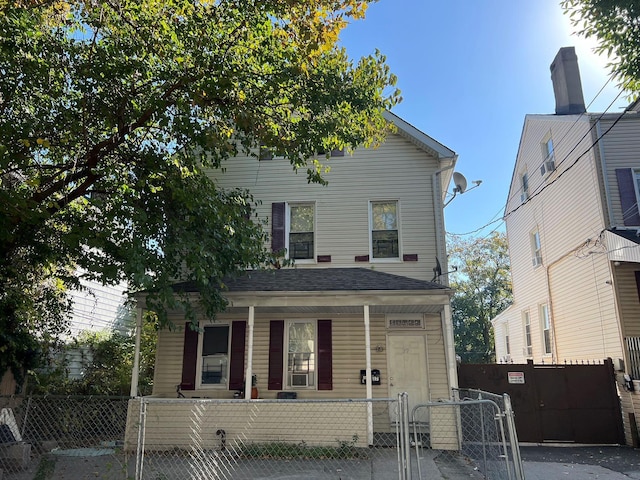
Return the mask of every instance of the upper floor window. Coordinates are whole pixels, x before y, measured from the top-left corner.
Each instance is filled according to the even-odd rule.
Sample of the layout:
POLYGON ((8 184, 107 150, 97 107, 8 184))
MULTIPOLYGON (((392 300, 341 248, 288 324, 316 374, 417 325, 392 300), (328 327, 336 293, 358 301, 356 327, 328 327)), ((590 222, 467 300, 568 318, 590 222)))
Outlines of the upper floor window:
POLYGON ((371 246, 372 259, 382 259, 399 258, 399 240, 398 217, 398 201, 374 201, 370 203, 371 246))
POLYGON ((521 201, 525 201, 530 198, 529 185, 529 180, 528 173, 524 172, 521 176, 521 201))
POLYGON ((535 230, 531 235, 532 262, 534 267, 536 267, 542 264, 541 244, 539 231, 535 230))
POLYGON ((523 312, 524 346, 525 344, 524 354, 529 357, 532 356, 532 343, 531 324, 529 311, 523 312))
POLYGON ((314 260, 315 250, 315 203, 292 203, 278 202, 272 204, 271 232, 272 236, 272 251, 276 252, 286 250, 288 258, 298 260, 314 260))
POLYGON ((291 388, 300 387, 315 387, 316 383, 315 375, 316 369, 316 322, 312 320, 307 321, 288 321, 286 333, 287 356, 286 360, 287 384, 286 386, 291 388))
POLYGON ((304 204, 290 204, 288 207, 288 227, 287 250, 290 259, 303 260, 314 259, 314 213, 315 209, 314 204, 310 203, 304 204))
POLYGON ((543 346, 545 355, 549 355, 552 353, 551 336, 551 329, 549 311, 547 303, 540 306, 540 314, 542 326, 543 338, 543 346))
POLYGON ((203 328, 203 332, 200 336, 201 340, 201 345, 200 382, 202 386, 222 386, 226 387, 228 382, 230 329, 228 324, 221 324, 217 325, 208 325, 203 328))
POLYGON ((542 142, 543 162, 541 168, 541 175, 555 170, 555 157, 553 141, 550 135, 542 142))
POLYGON ((617 168, 615 171, 618 187, 618 191, 620 202, 620 212, 615 214, 616 220, 615 224, 621 221, 626 226, 631 226, 636 227, 640 225, 640 213, 639 209, 640 189, 640 169, 636 168, 617 168))

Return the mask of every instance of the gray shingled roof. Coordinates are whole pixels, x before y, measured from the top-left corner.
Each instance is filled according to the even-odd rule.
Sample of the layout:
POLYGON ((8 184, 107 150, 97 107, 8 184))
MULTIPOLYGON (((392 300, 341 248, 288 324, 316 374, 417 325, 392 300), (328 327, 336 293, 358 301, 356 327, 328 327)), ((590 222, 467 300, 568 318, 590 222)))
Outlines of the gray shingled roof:
MULTIPOLYGON (((411 291, 444 290, 448 287, 432 282, 424 281, 363 268, 307 268, 301 269, 287 268, 278 270, 250 271, 234 279, 226 279, 224 283, 227 291, 232 292, 265 291, 399 291, 411 291)), ((186 292, 196 292, 198 288, 191 282, 175 284, 174 289, 186 292)))

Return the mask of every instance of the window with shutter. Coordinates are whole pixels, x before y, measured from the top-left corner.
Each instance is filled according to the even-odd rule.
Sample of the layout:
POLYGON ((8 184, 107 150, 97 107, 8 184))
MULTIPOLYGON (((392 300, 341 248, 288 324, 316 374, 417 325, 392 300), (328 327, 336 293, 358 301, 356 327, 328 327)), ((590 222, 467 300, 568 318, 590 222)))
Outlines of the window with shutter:
POLYGON ((622 212, 622 219, 625 226, 640 226, 640 215, 638 207, 637 184, 640 179, 640 170, 636 170, 629 168, 623 169, 615 169, 622 212))
POLYGON ((272 251, 277 252, 283 250, 285 247, 285 220, 286 211, 284 202, 272 203, 272 216, 271 220, 272 226, 271 232, 272 238, 272 251))
POLYGON ((198 343, 198 331, 191 329, 191 322, 186 322, 185 326, 183 352, 183 356, 182 377, 180 387, 183 390, 195 390, 196 378, 197 357, 198 343))

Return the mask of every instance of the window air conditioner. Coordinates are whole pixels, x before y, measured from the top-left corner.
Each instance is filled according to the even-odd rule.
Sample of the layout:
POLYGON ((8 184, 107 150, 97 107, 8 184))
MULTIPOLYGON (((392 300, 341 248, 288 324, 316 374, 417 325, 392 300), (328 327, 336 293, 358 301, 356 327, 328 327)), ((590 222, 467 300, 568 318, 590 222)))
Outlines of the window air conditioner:
POLYGON ((291 373, 291 386, 301 387, 305 387, 308 386, 308 380, 309 378, 308 374, 295 373, 291 373))
POLYGON ((534 255, 532 258, 532 263, 534 267, 536 267, 542 264, 542 259, 540 255, 534 255))
POLYGON ((553 160, 549 161, 544 162, 540 169, 541 175, 546 175, 544 174, 548 172, 550 173, 554 171, 555 169, 555 163, 553 160))

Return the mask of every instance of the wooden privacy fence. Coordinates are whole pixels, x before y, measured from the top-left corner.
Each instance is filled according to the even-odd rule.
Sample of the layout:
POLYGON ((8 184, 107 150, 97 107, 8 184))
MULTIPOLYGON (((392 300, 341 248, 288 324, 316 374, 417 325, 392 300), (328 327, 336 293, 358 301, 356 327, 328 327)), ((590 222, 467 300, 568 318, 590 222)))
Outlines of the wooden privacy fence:
POLYGON ((602 365, 536 365, 531 361, 526 364, 461 364, 458 370, 460 388, 473 388, 501 394, 506 392, 511 397, 519 441, 527 442, 570 442, 590 444, 624 444, 624 434, 619 396, 617 392, 613 365, 611 359, 606 359, 602 365))

